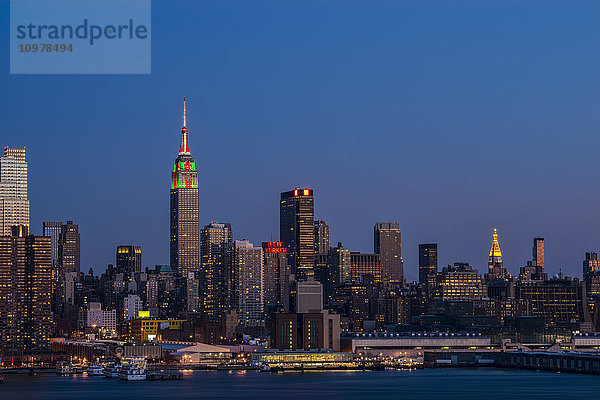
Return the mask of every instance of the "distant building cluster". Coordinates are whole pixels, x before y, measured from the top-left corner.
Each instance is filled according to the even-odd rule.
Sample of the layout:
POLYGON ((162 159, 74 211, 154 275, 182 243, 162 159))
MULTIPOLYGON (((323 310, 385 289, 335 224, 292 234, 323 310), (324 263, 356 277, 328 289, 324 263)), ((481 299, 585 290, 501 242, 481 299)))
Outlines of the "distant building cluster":
POLYGON ((257 243, 235 238, 232 224, 214 221, 200 227, 198 170, 189 149, 184 100, 184 118, 179 152, 172 171, 170 195, 170 265, 143 266, 141 246, 125 244, 115 248, 115 261, 99 276, 81 270, 81 235, 74 221, 44 221, 40 237, 30 233, 26 148, 5 148, 0 161, 0 345, 3 354, 23 354, 49 351, 51 337, 78 339, 117 339, 142 343, 160 340, 226 345, 238 343, 246 335, 267 338, 270 348, 282 350, 340 349, 346 344, 350 349, 401 346, 416 342, 444 347, 455 335, 461 346, 487 346, 505 341, 551 342, 570 339, 574 332, 600 331, 600 263, 595 252, 585 253, 582 281, 559 274, 549 279, 545 270, 544 237, 533 238, 532 259, 513 277, 504 266, 498 232, 493 230, 488 267, 483 273, 467 263, 457 262, 440 268, 437 242, 418 245, 418 282, 406 282, 399 222, 376 222, 373 227, 373 253, 361 253, 346 248, 342 242, 332 242, 333 233, 326 221, 315 219, 315 192, 309 188, 295 188, 281 193, 279 205, 280 219, 279 239, 257 243), (416 338, 407 332, 447 332, 416 338), (468 331, 478 333, 473 336, 459 334, 468 331), (366 332, 379 332, 369 336, 360 336, 366 332))

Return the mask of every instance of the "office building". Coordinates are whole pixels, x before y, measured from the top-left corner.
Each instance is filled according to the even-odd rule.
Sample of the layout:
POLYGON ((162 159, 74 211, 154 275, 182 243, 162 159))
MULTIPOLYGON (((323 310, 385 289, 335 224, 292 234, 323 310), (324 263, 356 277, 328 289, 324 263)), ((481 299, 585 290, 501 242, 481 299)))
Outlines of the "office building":
POLYGON ((548 275, 544 271, 544 238, 540 237, 533 238, 533 246, 532 250, 533 256, 532 261, 528 261, 526 266, 520 268, 519 280, 524 281, 544 281, 548 279, 548 275))
POLYGON ((69 221, 61 226, 61 232, 59 236, 59 243, 58 248, 61 280, 64 273, 74 272, 79 275, 80 271, 80 235, 78 231, 78 225, 72 223, 74 221, 69 221))
POLYGON ((126 245, 122 245, 117 247, 116 254, 116 269, 117 273, 122 273, 127 274, 132 277, 136 273, 140 273, 142 270, 142 252, 140 246, 126 245))
POLYGON ((379 254, 382 273, 381 278, 384 284, 397 283, 402 283, 404 278, 403 271, 403 262, 401 254, 401 234, 398 223, 394 222, 377 222, 374 227, 374 253, 379 254))
POLYGON ((0 236, 0 347, 6 352, 35 352, 48 348, 52 325, 51 300, 51 259, 50 238, 28 235, 28 227, 21 225, 12 227, 10 236, 0 236))
POLYGON ((507 271, 503 266, 502 255, 499 244, 497 231, 495 228, 493 234, 493 239, 489 255, 488 272, 485 276, 486 283, 487 282, 502 280, 506 280, 510 278, 510 276, 507 271))
POLYGON ((375 254, 355 252, 350 252, 350 278, 352 282, 362 282, 366 276, 368 280, 370 276, 377 283, 382 282, 385 274, 384 269, 381 263, 381 254, 375 254))
POLYGON ((419 244, 419 283, 427 286, 430 282, 432 276, 434 278, 438 271, 438 251, 436 243, 430 243, 428 244, 419 244))
POLYGON ((351 251, 345 248, 341 242, 338 242, 337 246, 332 248, 329 253, 327 260, 326 267, 319 277, 319 281, 323 283, 324 291, 324 300, 327 305, 333 300, 337 288, 342 285, 352 283, 352 274, 351 251))
POLYGON ((28 197, 28 166, 26 160, 26 153, 25 148, 14 148, 4 147, 4 156, 0 158, 0 235, 7 236, 11 236, 11 227, 17 225, 29 226, 29 220, 30 208, 28 197))
POLYGON ((187 276, 187 272, 197 272, 200 266, 199 257, 199 209, 198 174, 194 160, 189 150, 185 100, 184 97, 183 114, 183 126, 181 132, 180 150, 172 173, 170 196, 170 260, 171 266, 175 271, 187 276))
POLYGON ((270 332, 271 348, 282 350, 294 350, 301 349, 306 350, 329 349, 336 351, 340 351, 340 315, 331 312, 327 310, 316 310, 309 313, 276 313, 271 315, 268 328, 270 332))
POLYGON ((236 240, 234 243, 234 257, 235 294, 236 308, 239 320, 242 326, 248 328, 264 327, 264 293, 263 270, 263 251, 261 247, 255 247, 247 240, 236 240))
POLYGON ((199 291, 201 295, 199 307, 205 317, 216 322, 229 310, 233 309, 234 297, 234 275, 232 259, 233 245, 232 224, 212 222, 203 228, 200 234, 201 246, 201 264, 199 280, 200 286, 199 291))
POLYGON ((288 250, 288 259, 290 263, 293 275, 294 273, 299 280, 305 278, 312 273, 315 257, 315 245, 314 206, 313 189, 295 189, 291 191, 281 193, 280 208, 280 238, 284 245, 288 250))
POLYGON ((443 268, 442 272, 437 274, 435 284, 434 299, 443 301, 462 300, 468 301, 479 300, 486 296, 487 289, 480 274, 467 263, 454 263, 454 265, 449 265, 443 268))

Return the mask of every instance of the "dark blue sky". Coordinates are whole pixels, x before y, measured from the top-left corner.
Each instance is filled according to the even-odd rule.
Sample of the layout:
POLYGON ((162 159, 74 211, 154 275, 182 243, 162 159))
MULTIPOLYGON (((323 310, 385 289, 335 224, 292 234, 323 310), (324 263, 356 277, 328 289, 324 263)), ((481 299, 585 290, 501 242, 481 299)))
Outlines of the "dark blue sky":
POLYGON ((42 220, 71 219, 79 223, 82 236, 82 271, 92 266, 98 273, 114 260, 115 245, 129 243, 142 245, 144 266, 168 262, 168 222, 170 171, 178 151, 182 96, 187 94, 190 147, 199 167, 201 226, 212 220, 233 223, 235 238, 246 238, 256 243, 278 237, 279 192, 304 185, 315 189, 316 216, 331 224, 333 242, 341 241, 352 250, 371 251, 373 222, 390 219, 401 224, 406 276, 415 280, 418 242, 439 242, 440 265, 465 260, 485 272, 493 227, 498 228, 505 265, 512 274, 530 258, 533 235, 546 237, 546 271, 580 275, 585 250, 600 250, 598 131, 600 124, 600 4, 586 1, 291 1, 152 1, 152 75, 21 76, 8 74, 8 1, 1 0, 0 49, 0 145, 27 146, 30 174, 31 221, 34 233, 41 234, 42 220))

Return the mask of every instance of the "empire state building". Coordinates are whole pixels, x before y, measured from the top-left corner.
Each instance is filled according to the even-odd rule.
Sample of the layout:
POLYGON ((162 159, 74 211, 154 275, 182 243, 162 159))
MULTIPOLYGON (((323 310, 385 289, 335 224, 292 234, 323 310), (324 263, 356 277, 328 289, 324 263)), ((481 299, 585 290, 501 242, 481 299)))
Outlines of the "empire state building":
POLYGON ((199 208, 198 175, 194 159, 189 151, 188 134, 186 123, 186 106, 184 97, 183 110, 183 126, 181 132, 181 138, 180 149, 172 173, 170 197, 170 261, 172 269, 186 276, 188 272, 197 272, 199 268, 199 208))

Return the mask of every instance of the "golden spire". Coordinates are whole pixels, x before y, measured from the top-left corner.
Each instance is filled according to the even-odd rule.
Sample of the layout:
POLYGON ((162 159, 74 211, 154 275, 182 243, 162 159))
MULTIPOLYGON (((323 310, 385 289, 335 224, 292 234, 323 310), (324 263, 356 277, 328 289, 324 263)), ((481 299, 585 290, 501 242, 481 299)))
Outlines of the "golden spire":
POLYGON ((502 255, 499 244, 497 231, 498 230, 494 229, 493 238, 492 244, 489 256, 492 257, 502 257, 502 255))

